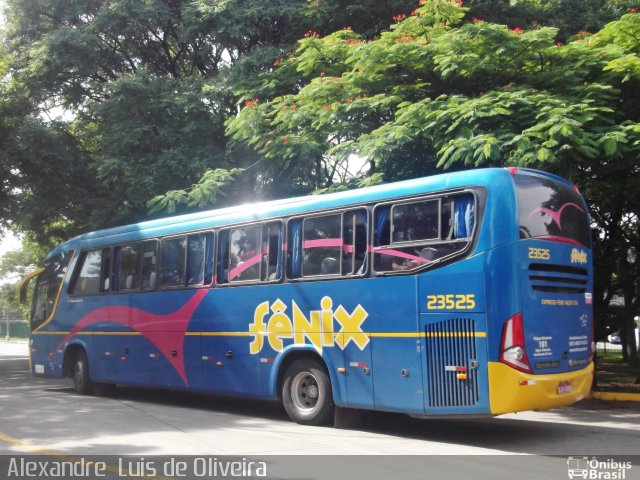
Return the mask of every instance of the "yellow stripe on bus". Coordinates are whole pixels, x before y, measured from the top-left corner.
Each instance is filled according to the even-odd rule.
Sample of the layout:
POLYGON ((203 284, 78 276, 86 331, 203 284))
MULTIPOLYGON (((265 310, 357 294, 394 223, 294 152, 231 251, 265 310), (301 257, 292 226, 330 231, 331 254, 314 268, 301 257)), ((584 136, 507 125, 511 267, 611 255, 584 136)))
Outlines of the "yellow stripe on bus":
MULTIPOLYGON (((364 332, 364 334, 371 338, 427 338, 450 337, 463 337, 486 338, 487 332, 438 332, 434 333, 416 332, 364 332)), ((243 337, 254 336, 256 333, 232 331, 230 332, 185 332, 185 336, 238 337, 243 337)), ((139 336, 144 334, 144 332, 130 331, 132 332, 107 332, 79 331, 75 335, 88 335, 139 336)), ((33 335, 67 335, 72 332, 60 331, 33 331, 33 335)), ((258 332, 265 335, 272 334, 269 332, 258 332)), ((284 334, 293 332, 281 332, 284 334)), ((335 333, 346 333, 344 332, 332 332, 335 333)))
POLYGON ((190 336, 218 336, 233 337, 231 336, 247 337, 254 334, 247 332, 186 332, 185 335, 190 336))

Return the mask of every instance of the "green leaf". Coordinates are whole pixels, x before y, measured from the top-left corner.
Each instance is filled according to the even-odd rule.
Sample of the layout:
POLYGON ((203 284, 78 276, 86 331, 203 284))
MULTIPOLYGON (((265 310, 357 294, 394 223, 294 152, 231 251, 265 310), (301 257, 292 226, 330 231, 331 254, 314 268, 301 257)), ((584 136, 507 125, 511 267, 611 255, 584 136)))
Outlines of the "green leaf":
POLYGON ((615 139, 609 137, 604 140, 603 145, 605 155, 609 156, 610 157, 614 155, 617 151, 618 149, 618 144, 615 139))

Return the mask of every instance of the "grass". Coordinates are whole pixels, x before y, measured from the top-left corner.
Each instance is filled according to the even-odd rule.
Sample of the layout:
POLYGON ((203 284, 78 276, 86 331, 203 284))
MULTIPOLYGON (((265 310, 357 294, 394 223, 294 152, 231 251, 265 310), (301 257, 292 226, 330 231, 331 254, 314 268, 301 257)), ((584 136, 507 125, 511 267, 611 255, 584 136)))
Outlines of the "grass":
POLYGON ((632 369, 623 359, 621 350, 608 350, 598 349, 596 359, 596 385, 594 389, 598 391, 619 392, 640 393, 640 384, 633 383, 640 377, 640 368, 632 369))

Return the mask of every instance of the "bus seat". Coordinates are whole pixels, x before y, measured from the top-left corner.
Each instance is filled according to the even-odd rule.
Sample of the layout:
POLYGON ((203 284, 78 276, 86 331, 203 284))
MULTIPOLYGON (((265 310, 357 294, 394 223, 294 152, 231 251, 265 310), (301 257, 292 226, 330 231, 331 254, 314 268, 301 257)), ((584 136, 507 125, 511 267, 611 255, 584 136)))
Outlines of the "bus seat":
POLYGON ((306 253, 303 258, 302 272, 304 276, 314 275, 318 274, 317 264, 311 254, 306 253))
POLYGON ((420 251, 419 255, 420 257, 431 261, 436 259, 439 257, 437 249, 432 247, 425 247, 420 251))
POLYGON ((155 289, 156 285, 156 280, 157 276, 155 272, 150 272, 148 277, 144 278, 143 281, 143 288, 146 289, 155 289))
POLYGON ((321 267, 321 274, 325 275, 341 273, 339 271, 340 266, 336 258, 331 257, 327 257, 322 260, 321 267))

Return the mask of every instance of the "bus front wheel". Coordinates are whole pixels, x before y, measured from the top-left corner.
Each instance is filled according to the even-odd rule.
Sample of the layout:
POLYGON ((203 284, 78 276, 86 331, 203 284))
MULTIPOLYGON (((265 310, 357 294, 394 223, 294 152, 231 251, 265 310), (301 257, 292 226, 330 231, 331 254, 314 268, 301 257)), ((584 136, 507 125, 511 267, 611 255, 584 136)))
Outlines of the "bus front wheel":
POLYGON ((93 386, 89 376, 89 367, 86 354, 83 350, 79 350, 75 353, 72 368, 72 377, 75 391, 80 394, 85 395, 93 393, 93 386))
POLYGON ((285 409, 290 418, 298 423, 308 425, 317 425, 328 424, 332 422, 334 410, 331 385, 328 375, 322 365, 314 359, 308 358, 302 358, 293 362, 286 370, 282 390, 282 402, 285 409))

